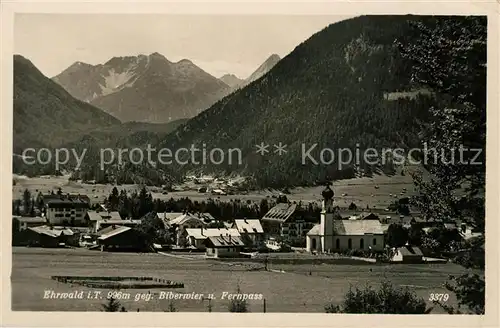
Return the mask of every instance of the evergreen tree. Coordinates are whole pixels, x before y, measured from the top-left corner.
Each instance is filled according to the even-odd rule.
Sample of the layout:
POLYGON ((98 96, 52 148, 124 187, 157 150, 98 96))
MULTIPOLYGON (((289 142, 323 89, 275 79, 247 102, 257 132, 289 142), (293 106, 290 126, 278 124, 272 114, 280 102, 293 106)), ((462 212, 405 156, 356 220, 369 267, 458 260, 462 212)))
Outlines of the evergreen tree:
MULTIPOLYGON (((471 219, 476 228, 484 233, 485 203, 485 152, 486 130, 486 64, 487 18, 483 16, 454 17, 431 17, 425 22, 415 22, 412 34, 407 35, 410 40, 403 40, 399 44, 402 54, 412 62, 413 81, 418 84, 427 86, 439 93, 445 94, 451 100, 443 106, 431 108, 433 118, 430 123, 424 126, 423 140, 427 143, 428 152, 424 153, 434 159, 424 165, 431 175, 431 180, 425 180, 421 174, 414 174, 413 178, 421 196, 417 198, 415 203, 427 217, 446 220, 460 219, 464 222, 471 219), (437 154, 430 152, 434 149, 438 149, 437 154)), ((467 273, 450 279, 446 287, 455 292, 460 305, 465 305, 472 313, 484 313, 484 273, 478 274, 467 273)), ((468 252, 484 259, 484 244, 478 249, 469 248, 468 252)), ((450 313, 458 313, 461 309, 456 309, 443 305, 450 313)))
MULTIPOLYGON (((235 298, 233 298, 229 303, 228 308, 229 312, 249 312, 248 309, 248 305, 246 300, 235 298)), ((238 284, 236 294, 241 295, 241 290, 239 285, 238 284)))
POLYGON ((28 215, 30 213, 31 209, 31 194, 29 190, 27 189, 25 189, 23 193, 23 213, 24 215, 28 215))

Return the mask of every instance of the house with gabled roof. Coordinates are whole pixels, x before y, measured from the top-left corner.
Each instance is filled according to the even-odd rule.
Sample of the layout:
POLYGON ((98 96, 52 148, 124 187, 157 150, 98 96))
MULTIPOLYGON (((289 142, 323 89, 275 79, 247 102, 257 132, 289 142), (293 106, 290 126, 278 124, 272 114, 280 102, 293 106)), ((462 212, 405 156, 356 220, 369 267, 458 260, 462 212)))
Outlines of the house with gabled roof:
POLYGON ((86 214, 90 206, 90 200, 88 196, 84 195, 51 195, 43 195, 43 200, 45 208, 46 217, 50 224, 59 225, 80 225, 85 223, 86 214))
POLYGON ((279 203, 272 208, 262 217, 261 222, 264 232, 269 237, 278 237, 291 241, 298 239, 304 239, 307 231, 312 228, 313 224, 306 221, 302 214, 299 210, 297 204, 291 203, 279 203))
POLYGON ((185 212, 181 213, 163 213, 157 214, 164 224, 165 229, 175 228, 175 236, 177 246, 185 246, 187 243, 186 236, 187 238, 186 229, 197 229, 206 227, 208 223, 216 221, 214 217, 208 213, 200 213, 185 212))
POLYGON ((218 258, 239 257, 242 250, 245 245, 240 237, 230 236, 215 236, 209 237, 203 242, 206 248, 206 256, 210 258, 218 258))
POLYGON ((23 231, 23 235, 24 243, 31 246, 50 247, 57 247, 64 246, 68 240, 70 238, 75 234, 71 229, 63 227, 56 227, 44 225, 45 226, 41 226, 29 227, 23 231))
POLYGON ((394 263, 419 263, 423 262, 423 254, 420 248, 412 246, 402 246, 404 247, 399 247, 392 250, 392 252, 390 261, 394 263))
MULTIPOLYGON (((47 218, 38 216, 34 217, 14 216, 13 217, 13 222, 17 222, 17 227, 19 232, 25 230, 30 227, 42 226, 47 224, 47 218)), ((14 223, 13 226, 14 228, 14 223)))
POLYGON ((237 229, 241 236, 244 243, 248 246, 254 247, 258 247, 263 244, 265 239, 264 236, 264 231, 259 219, 235 219, 233 226, 237 229))
MULTIPOLYGON (((103 228, 104 227, 116 224, 120 224, 128 220, 122 220, 121 215, 116 211, 88 211, 85 218, 88 226, 92 227, 92 230, 95 232, 103 228)), ((134 224, 129 222, 128 225, 134 224)))
POLYGON ((104 229, 98 233, 97 243, 100 247, 101 251, 145 251, 149 249, 147 241, 145 237, 138 231, 130 227, 124 226, 111 226, 104 229))
POLYGON ((237 229, 233 228, 228 229, 226 228, 205 228, 201 227, 199 228, 187 228, 184 235, 182 237, 185 242, 184 246, 190 246, 201 250, 205 249, 204 241, 210 237, 218 237, 222 236, 231 237, 241 237, 241 236, 237 229))

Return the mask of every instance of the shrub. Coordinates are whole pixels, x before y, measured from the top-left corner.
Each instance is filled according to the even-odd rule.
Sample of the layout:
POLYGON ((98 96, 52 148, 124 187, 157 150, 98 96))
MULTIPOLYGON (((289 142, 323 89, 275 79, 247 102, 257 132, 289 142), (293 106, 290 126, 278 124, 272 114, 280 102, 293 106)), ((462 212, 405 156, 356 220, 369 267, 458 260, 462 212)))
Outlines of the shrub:
POLYGON ((427 309, 425 301, 417 296, 407 288, 394 288, 391 283, 384 281, 379 290, 374 290, 371 286, 367 286, 363 289, 355 288, 353 291, 352 287, 345 295, 342 304, 338 305, 332 303, 325 306, 326 313, 374 313, 397 314, 423 314, 430 313, 432 308, 427 309))
MULTIPOLYGON (((104 304, 102 304, 102 311, 105 312, 119 312, 120 308, 124 309, 121 305, 116 299, 112 298, 108 298, 108 302, 104 304)), ((125 312, 123 311, 122 311, 120 312, 125 312)))

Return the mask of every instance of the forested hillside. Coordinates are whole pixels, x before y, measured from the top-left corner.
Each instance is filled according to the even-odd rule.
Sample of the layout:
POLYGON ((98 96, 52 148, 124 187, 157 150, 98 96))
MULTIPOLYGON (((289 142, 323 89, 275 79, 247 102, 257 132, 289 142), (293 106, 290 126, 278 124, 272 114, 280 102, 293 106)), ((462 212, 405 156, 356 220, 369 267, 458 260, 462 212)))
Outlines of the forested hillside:
POLYGON ((14 143, 14 153, 21 153, 24 148, 31 147, 57 146, 65 142, 76 139, 83 134, 92 130, 120 125, 120 121, 112 116, 93 106, 74 98, 60 86, 46 77, 26 58, 16 55, 14 59, 14 133, 13 137, 14 143))
POLYGON ((402 58, 397 47, 397 41, 409 37, 412 21, 430 19, 413 16, 363 16, 332 24, 296 47, 294 51, 284 58, 266 75, 244 88, 225 98, 181 127, 159 145, 175 149, 181 147, 206 144, 208 148, 241 148, 243 155, 243 165, 186 165, 176 168, 182 172, 193 170, 209 172, 241 173, 254 176, 260 186, 302 185, 314 183, 319 180, 354 176, 352 166, 339 173, 335 165, 303 165, 301 161, 301 144, 311 145, 317 143, 316 156, 322 147, 362 149, 373 148, 407 147, 418 144, 419 121, 427 119, 429 107, 440 99, 428 92, 410 97, 391 97, 393 92, 419 91, 419 86, 411 85, 409 63, 402 58), (255 146, 262 142, 270 145, 271 152, 265 156, 255 153, 255 146), (287 153, 281 156, 273 153, 273 144, 287 144, 287 153))

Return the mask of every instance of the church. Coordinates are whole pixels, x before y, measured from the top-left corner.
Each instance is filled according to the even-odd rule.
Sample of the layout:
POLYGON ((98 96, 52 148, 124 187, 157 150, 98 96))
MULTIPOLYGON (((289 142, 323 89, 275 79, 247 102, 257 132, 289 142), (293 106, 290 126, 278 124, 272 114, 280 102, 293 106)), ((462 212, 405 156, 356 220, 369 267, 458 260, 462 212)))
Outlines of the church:
POLYGON ((335 193, 328 185, 322 193, 323 198, 320 224, 315 225, 307 234, 306 245, 307 252, 331 253, 348 250, 369 250, 380 251, 384 249, 384 229, 382 224, 377 220, 365 220, 339 219, 335 218, 335 210, 333 198, 335 193))

